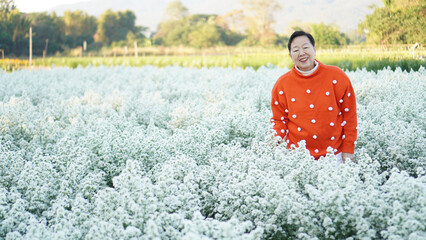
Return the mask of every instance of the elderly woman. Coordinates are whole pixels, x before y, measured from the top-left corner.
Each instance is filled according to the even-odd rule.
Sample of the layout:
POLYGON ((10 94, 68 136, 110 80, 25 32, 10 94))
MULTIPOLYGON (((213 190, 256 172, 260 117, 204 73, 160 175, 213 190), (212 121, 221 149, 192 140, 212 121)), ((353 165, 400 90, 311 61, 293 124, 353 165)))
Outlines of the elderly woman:
POLYGON ((296 31, 291 36, 288 43, 289 54, 294 64, 293 69, 280 77, 275 84, 272 91, 271 107, 273 115, 271 119, 276 135, 281 137, 287 143, 287 147, 297 146, 300 141, 305 140, 307 148, 312 156, 316 159, 326 155, 328 147, 332 148, 339 161, 344 163, 346 159, 354 160, 354 151, 357 134, 357 125, 356 102, 354 91, 348 77, 340 68, 323 64, 315 59, 316 52, 314 39, 311 34, 301 31, 296 31))

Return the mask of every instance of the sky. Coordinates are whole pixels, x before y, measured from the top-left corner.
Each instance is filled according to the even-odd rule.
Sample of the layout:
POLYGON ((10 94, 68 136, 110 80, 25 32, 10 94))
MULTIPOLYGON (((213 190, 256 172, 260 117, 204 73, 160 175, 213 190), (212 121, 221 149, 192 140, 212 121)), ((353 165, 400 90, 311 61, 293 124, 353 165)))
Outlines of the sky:
POLYGON ((60 4, 69 4, 86 1, 84 0, 59 0, 61 1, 55 0, 15 0, 15 4, 19 11, 24 12, 35 12, 46 11, 60 4))

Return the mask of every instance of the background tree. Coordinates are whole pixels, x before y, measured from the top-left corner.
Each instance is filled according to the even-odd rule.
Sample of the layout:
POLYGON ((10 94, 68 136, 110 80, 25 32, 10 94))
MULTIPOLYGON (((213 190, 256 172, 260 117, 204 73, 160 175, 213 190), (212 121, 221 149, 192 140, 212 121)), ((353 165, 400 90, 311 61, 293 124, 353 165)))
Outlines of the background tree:
POLYGON ((16 9, 6 13, 6 31, 11 37, 12 44, 10 50, 13 53, 18 56, 24 54, 28 51, 28 39, 29 29, 31 24, 30 20, 16 9))
POLYGON ((0 0, 0 11, 3 13, 1 14, 5 14, 17 8, 16 7, 16 6, 13 0, 0 0))
POLYGON ((179 1, 170 2, 165 10, 162 21, 158 24, 157 31, 153 37, 156 44, 168 46, 177 45, 188 45, 188 36, 190 32, 190 23, 188 17, 188 9, 179 1))
POLYGON ((28 39, 26 39, 30 25, 30 21, 22 14, 17 10, 13 0, 0 0, 0 48, 4 50, 6 54, 12 53, 17 56, 23 54, 28 51, 27 42, 28 44, 28 39))
POLYGON ((424 29, 426 25, 426 1, 414 0, 383 0, 385 6, 381 8, 376 8, 372 14, 366 16, 366 18, 358 27, 359 32, 367 33, 367 42, 374 44, 412 44, 418 42, 423 42, 426 37, 424 29))
POLYGON ((215 23, 216 15, 193 15, 190 19, 191 28, 188 37, 188 45, 194 47, 200 48, 224 45, 224 42, 222 36, 224 33, 223 29, 222 29, 215 23))
POLYGON ((70 48, 74 48, 78 46, 82 46, 83 42, 86 41, 88 45, 92 44, 94 41, 94 36, 97 30, 97 20, 95 16, 90 16, 86 13, 79 10, 73 12, 69 11, 65 11, 63 19, 64 24, 65 40, 65 44, 70 48))
POLYGON ((44 50, 46 50, 46 54, 50 54, 58 52, 62 52, 66 46, 64 46, 64 39, 65 35, 63 19, 57 16, 56 13, 49 14, 45 12, 40 13, 33 13, 28 16, 32 23, 33 41, 33 55, 42 55, 44 50))
POLYGON ((143 28, 139 26, 135 26, 136 16, 133 11, 127 10, 123 12, 113 12, 110 10, 108 10, 102 14, 98 20, 97 37, 96 41, 102 42, 104 46, 109 46, 113 42, 118 42, 126 39, 129 32, 132 32, 136 37, 140 38, 144 37, 142 33, 143 28))
POLYGON ((348 37, 343 33, 341 33, 335 25, 327 25, 323 23, 318 23, 320 24, 310 24, 310 32, 314 38, 316 43, 316 46, 339 45, 346 45, 350 42, 348 37))
POLYGON ((245 19, 248 25, 246 29, 248 36, 248 41, 252 44, 258 43, 262 45, 267 45, 274 44, 276 37, 274 32, 272 28, 272 25, 275 21, 273 13, 281 8, 281 6, 277 0, 240 0, 244 8, 245 19))
POLYGON ((244 33, 244 15, 243 10, 234 10, 234 11, 225 14, 225 15, 217 17, 217 25, 218 25, 225 29, 238 33, 244 33))
POLYGON ((216 19, 216 25, 220 27, 224 32, 222 35, 222 39, 225 44, 226 45, 231 46, 239 44, 245 37, 244 32, 244 18, 243 11, 241 10, 235 10, 222 16, 217 16, 216 19))
POLYGON ((168 5, 163 16, 163 20, 166 21, 174 21, 179 20, 188 16, 189 14, 188 8, 184 6, 181 2, 182 1, 173 1, 168 4, 168 5))

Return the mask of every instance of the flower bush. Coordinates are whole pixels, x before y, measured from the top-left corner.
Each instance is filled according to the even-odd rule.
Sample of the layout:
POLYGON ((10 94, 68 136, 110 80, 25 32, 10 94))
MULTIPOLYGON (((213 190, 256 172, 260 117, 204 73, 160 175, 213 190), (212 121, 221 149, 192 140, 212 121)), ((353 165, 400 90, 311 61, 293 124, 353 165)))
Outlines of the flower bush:
POLYGON ((426 163, 425 68, 415 72, 385 69, 376 73, 362 70, 347 73, 352 81, 357 96, 359 131, 356 150, 356 163, 338 164, 332 154, 315 161, 303 145, 290 151, 270 134, 270 93, 275 80, 288 69, 261 67, 256 72, 252 69, 208 68, 199 69, 176 67, 107 67, 69 68, 34 71, 22 70, 8 74, 0 72, 0 239, 426 239, 426 163))

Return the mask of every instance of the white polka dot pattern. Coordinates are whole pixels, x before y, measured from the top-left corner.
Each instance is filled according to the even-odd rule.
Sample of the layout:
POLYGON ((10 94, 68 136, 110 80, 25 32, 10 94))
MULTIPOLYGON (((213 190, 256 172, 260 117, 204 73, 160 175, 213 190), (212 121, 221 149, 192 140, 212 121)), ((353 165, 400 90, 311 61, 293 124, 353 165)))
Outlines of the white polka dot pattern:
POLYGON ((284 92, 283 91, 279 91, 279 94, 282 95, 283 95, 284 92))

